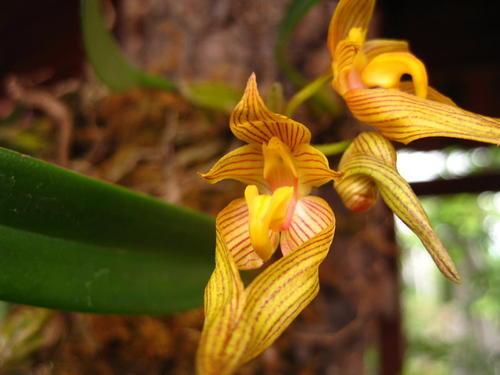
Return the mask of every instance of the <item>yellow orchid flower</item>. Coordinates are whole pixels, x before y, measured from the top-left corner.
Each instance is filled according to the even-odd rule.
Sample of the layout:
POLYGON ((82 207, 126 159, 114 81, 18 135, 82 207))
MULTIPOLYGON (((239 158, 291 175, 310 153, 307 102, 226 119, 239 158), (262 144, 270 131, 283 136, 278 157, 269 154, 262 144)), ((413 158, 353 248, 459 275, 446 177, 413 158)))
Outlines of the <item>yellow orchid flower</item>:
POLYGON ((344 173, 344 177, 334 183, 335 188, 346 206, 351 210, 359 212, 366 211, 374 204, 379 193, 392 211, 417 235, 432 257, 439 269, 452 281, 459 282, 460 278, 453 262, 446 249, 433 230, 425 211, 409 185, 398 173, 396 167, 396 152, 392 144, 379 133, 371 132, 365 132, 357 136, 342 156, 339 166, 339 170, 344 173))
POLYGON ((216 220, 216 266, 205 291, 205 321, 197 354, 197 374, 231 374, 240 366, 258 355, 274 341, 318 292, 318 267, 326 255, 333 239, 335 224, 333 212, 324 199, 307 195, 313 186, 318 186, 337 178, 341 174, 330 169, 326 157, 309 144, 311 135, 307 127, 284 116, 274 113, 267 109, 258 93, 255 75, 251 75, 242 99, 231 114, 230 127, 236 137, 248 143, 222 157, 203 178, 212 184, 229 177, 247 184, 244 198, 234 200, 219 213, 216 220), (261 267, 272 255, 279 245, 284 256, 270 265, 245 288, 238 271, 261 267))
POLYGON ((409 52, 408 44, 404 41, 382 39, 365 41, 366 34, 375 4, 375 0, 340 0, 332 18, 329 29, 328 44, 333 60, 332 67, 334 75, 333 87, 343 97, 356 118, 379 129, 383 135, 389 139, 407 144, 416 139, 441 136, 473 140, 500 145, 500 120, 477 114, 459 108, 452 101, 429 86, 425 65, 419 59, 409 52), (411 82, 401 82, 401 78, 405 73, 413 77, 411 82))

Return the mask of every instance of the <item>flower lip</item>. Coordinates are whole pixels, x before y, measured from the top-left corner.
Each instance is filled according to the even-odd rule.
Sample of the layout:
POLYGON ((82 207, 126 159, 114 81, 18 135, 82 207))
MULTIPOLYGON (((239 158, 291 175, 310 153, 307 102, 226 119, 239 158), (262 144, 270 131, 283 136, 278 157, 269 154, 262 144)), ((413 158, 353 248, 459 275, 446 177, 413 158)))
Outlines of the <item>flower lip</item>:
POLYGON ((401 77, 405 74, 411 75, 415 90, 416 97, 427 98, 427 92, 428 80, 425 65, 420 60, 410 53, 406 52, 388 52, 376 56, 366 65, 362 71, 362 78, 363 84, 367 87, 372 87, 376 86, 384 88, 392 88, 399 89, 401 77))
POLYGON ((249 225, 250 239, 254 250, 261 259, 265 261, 269 259, 276 249, 277 244, 271 243, 270 230, 277 232, 282 230, 283 224, 288 223, 293 212, 290 208, 293 197, 293 187, 287 186, 276 189, 272 195, 259 195, 258 188, 254 185, 249 185, 245 190, 245 198, 249 211, 249 225))

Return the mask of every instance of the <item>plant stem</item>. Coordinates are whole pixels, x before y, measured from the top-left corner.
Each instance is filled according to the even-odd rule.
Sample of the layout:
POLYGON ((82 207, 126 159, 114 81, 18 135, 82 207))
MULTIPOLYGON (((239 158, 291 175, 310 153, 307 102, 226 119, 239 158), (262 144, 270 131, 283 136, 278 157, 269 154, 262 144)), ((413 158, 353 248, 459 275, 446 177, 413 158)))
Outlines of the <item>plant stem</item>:
POLYGON ((319 145, 314 145, 314 147, 318 149, 320 151, 327 156, 331 156, 342 153, 350 145, 351 141, 352 140, 344 140, 346 141, 342 141, 334 143, 319 145))
POLYGON ((289 101, 286 107, 285 112, 285 116, 291 117, 297 107, 312 96, 328 82, 332 80, 332 73, 329 72, 317 78, 305 86, 292 97, 289 101))

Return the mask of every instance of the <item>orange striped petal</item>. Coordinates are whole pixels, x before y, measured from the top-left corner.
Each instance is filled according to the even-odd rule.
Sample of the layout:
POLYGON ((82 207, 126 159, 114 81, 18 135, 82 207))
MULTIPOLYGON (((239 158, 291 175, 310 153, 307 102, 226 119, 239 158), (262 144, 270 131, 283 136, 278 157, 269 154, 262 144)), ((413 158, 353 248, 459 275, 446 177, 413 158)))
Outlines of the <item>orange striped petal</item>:
POLYGON ((338 43, 346 38, 352 28, 359 28, 361 31, 366 32, 375 6, 375 0, 341 0, 338 4, 335 10, 329 26, 327 45, 332 54, 335 54, 338 43))
POLYGON ((350 109, 359 120, 375 127, 381 131, 384 136, 392 140, 401 142, 406 144, 417 139, 437 136, 467 139, 500 145, 500 121, 495 119, 473 113, 457 107, 430 100, 417 97, 395 89, 354 89, 347 92, 344 97, 350 109))
POLYGON ((370 155, 378 159, 395 168, 396 168, 397 155, 392 143, 378 133, 374 132, 363 132, 356 137, 345 151, 342 156, 341 160, 339 164, 339 169, 343 169, 345 163, 358 154, 370 155))
POLYGON ((197 374, 202 375, 228 375, 233 373, 238 367, 252 359, 272 344, 302 310, 318 293, 318 268, 328 251, 334 235, 335 223, 332 210, 327 209, 328 226, 287 256, 282 258, 271 265, 252 281, 246 290, 244 290, 235 264, 219 231, 216 252, 216 268, 207 286, 205 293, 205 322, 197 353, 197 374))
MULTIPOLYGON (((216 225, 217 230, 221 235, 238 269, 245 270, 258 268, 263 264, 263 260, 255 253, 251 244, 249 229, 249 214, 248 207, 244 199, 236 199, 223 209, 217 216, 216 225)), ((276 249, 279 237, 277 233, 270 231, 271 241, 276 249)))
POLYGON ((200 174, 206 181, 213 184, 225 179, 234 179, 242 182, 246 184, 254 184, 260 187, 267 187, 267 183, 263 177, 264 159, 261 145, 249 144, 238 148, 230 152, 217 161, 208 173, 200 174))
POLYGON ((363 46, 363 51, 368 61, 379 55, 383 53, 402 52, 409 52, 409 47, 408 42, 402 40, 382 39, 373 39, 365 42, 363 46))
POLYGON ((204 304, 205 320, 197 352, 197 374, 202 375, 228 375, 232 373, 239 363, 245 347, 228 346, 230 340, 239 323, 240 317, 244 307, 246 294, 236 265, 228 250, 222 234, 217 230, 216 247, 216 266, 205 290, 205 300, 204 304))
POLYGON ((346 41, 342 41, 338 44, 336 53, 333 59, 332 68, 334 78, 332 84, 333 88, 341 95, 343 95, 352 88, 363 87, 361 80, 361 71, 366 62, 365 56, 362 52, 362 44, 346 41))
POLYGON ((331 225, 333 214, 331 209, 327 202, 318 197, 310 196, 306 196, 297 202, 290 225, 286 231, 282 232, 280 244, 283 255, 287 255, 331 225))
POLYGON ((277 137, 284 143, 293 150, 297 145, 310 142, 311 138, 311 134, 306 126, 284 116, 270 111, 265 105, 258 92, 255 75, 256 74, 252 74, 249 79, 242 99, 232 112, 230 120, 230 127, 234 135, 241 140, 251 144, 267 144, 272 137, 277 137))
POLYGON ((372 156, 359 154, 345 163, 343 171, 346 177, 358 175, 366 176, 374 180, 378 189, 384 200, 391 210, 417 235, 432 257, 440 270, 451 280, 458 283, 460 280, 457 270, 445 247, 435 233, 422 206, 409 185, 398 173, 395 168, 372 156))
MULTIPOLYGON (((454 106, 458 106, 453 101, 453 100, 446 96, 441 93, 428 85, 427 90, 427 99, 449 105, 454 106)), ((412 95, 415 95, 415 90, 414 85, 412 81, 402 81, 399 86, 399 90, 412 95)))
POLYGON ((305 144, 298 147, 293 154, 295 164, 297 171, 300 191, 300 195, 307 195, 310 191, 312 187, 320 186, 332 180, 341 176, 341 173, 330 169, 328 161, 324 154, 309 144, 305 144))
POLYGON ((327 213, 328 226, 288 255, 275 262, 257 277, 247 288, 246 302, 239 327, 240 331, 235 333, 232 341, 237 347, 249 334, 251 337, 246 346, 242 363, 249 361, 271 345, 296 317, 312 300, 318 292, 318 267, 327 254, 333 239, 335 224, 333 213, 329 207, 327 213))

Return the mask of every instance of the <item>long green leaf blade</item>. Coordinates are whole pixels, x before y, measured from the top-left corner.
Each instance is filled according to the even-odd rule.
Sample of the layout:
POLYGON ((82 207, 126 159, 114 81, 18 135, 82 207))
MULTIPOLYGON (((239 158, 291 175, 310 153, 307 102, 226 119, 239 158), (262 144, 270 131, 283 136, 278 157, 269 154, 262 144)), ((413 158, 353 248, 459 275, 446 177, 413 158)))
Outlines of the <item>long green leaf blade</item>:
POLYGON ((215 237, 213 218, 206 215, 180 207, 116 186, 98 181, 18 153, 0 148, 0 270, 0 299, 55 308, 82 311, 125 313, 165 313, 200 306, 202 291, 212 269, 215 237), (108 275, 101 280, 102 271, 108 275), (88 291, 86 285, 94 285, 88 291))
POLYGON ((165 78, 148 74, 138 69, 126 59, 110 32, 106 28, 104 16, 102 10, 102 0, 81 0, 81 18, 83 41, 87 57, 94 71, 101 80, 111 89, 117 91, 122 91, 138 87, 142 87, 167 90, 168 91, 176 91, 177 87, 174 83, 165 78))
POLYGON ((0 225, 0 299, 12 302, 40 306, 62 310, 99 313, 142 314, 162 314, 182 311, 201 306, 204 286, 208 279, 212 267, 203 262, 190 262, 188 266, 183 260, 164 254, 154 254, 118 249, 102 248, 26 232, 0 225))
POLYGON ((157 199, 87 177, 18 153, 0 148, 0 224, 32 232, 101 246, 120 247, 143 251, 178 252, 188 256, 211 259, 213 254, 215 233, 212 218, 204 214, 166 203, 157 199), (193 235, 193 228, 197 232, 193 235))

